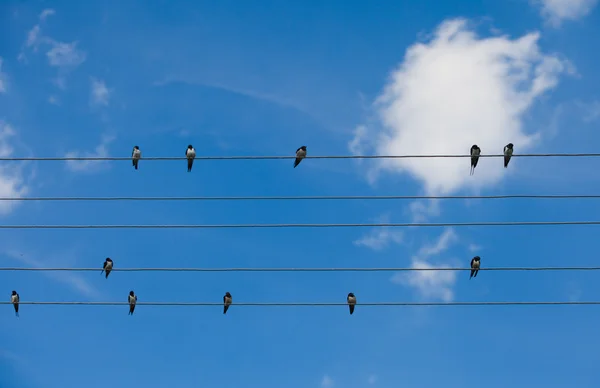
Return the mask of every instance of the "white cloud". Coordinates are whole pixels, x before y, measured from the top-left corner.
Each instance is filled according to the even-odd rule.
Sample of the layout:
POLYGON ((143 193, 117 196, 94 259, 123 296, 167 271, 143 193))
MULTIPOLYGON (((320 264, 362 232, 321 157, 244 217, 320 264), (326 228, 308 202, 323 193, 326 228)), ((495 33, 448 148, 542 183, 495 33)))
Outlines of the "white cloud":
MULTIPOLYGON (((19 198, 27 194, 29 189, 25 183, 20 166, 14 162, 8 162, 12 164, 4 163, 0 168, 0 197, 4 197, 19 198)), ((5 158, 12 156, 14 150, 10 140, 16 135, 15 130, 7 123, 0 121, 0 157, 5 158)), ((10 213, 19 203, 15 201, 0 201, 0 215, 5 215, 10 213)))
MULTIPOLYGON (((416 290, 423 298, 432 299, 440 299, 446 302, 452 301, 454 297, 453 287, 456 281, 456 273, 453 271, 412 271, 405 273, 398 273, 394 275, 390 281, 410 287, 416 290)), ((439 236, 437 241, 433 244, 427 244, 422 247, 415 256, 411 257, 411 268, 449 268, 449 265, 443 264, 432 265, 427 259, 439 255, 444 252, 453 244, 458 241, 458 237, 452 229, 448 228, 439 236)))
POLYGON ((39 25, 35 25, 28 33, 26 42, 26 46, 29 47, 33 47, 33 50, 36 51, 37 47, 40 42, 40 33, 41 29, 39 25))
POLYGON ((52 41, 52 48, 46 53, 50 66, 73 68, 78 66, 84 62, 86 58, 86 54, 84 52, 77 49, 77 42, 68 43, 52 41))
MULTIPOLYGON (((376 121, 367 127, 358 127, 354 137, 348 144, 351 151, 372 149, 378 155, 427 154, 467 154, 472 144, 480 145, 483 153, 501 153, 504 145, 513 142, 518 154, 532 147, 539 134, 529 135, 523 130, 522 117, 538 97, 557 85, 559 73, 572 70, 568 62, 541 53, 538 46, 539 33, 531 33, 514 40, 504 36, 480 38, 470 29, 463 18, 442 22, 429 42, 415 44, 407 49, 404 61, 391 75, 388 83, 374 104, 376 121)), ((375 167, 369 171, 369 180, 374 181, 382 171, 401 174, 406 173, 421 181, 428 195, 443 195, 465 188, 479 188, 499 182, 507 173, 499 159, 481 159, 473 178, 468 175, 469 163, 468 158, 436 159, 389 159, 375 162, 375 167)))
POLYGON ((334 386, 334 382, 332 378, 331 378, 327 375, 326 375, 322 378, 321 383, 321 387, 324 388, 331 388, 334 386))
POLYGON ((53 9, 45 9, 40 13, 39 18, 42 22, 43 21, 48 17, 55 14, 55 10, 53 9))
POLYGON ((106 86, 104 81, 91 78, 91 103, 94 105, 108 105, 109 101, 110 94, 110 90, 106 86))
MULTIPOLYGON (((353 242, 357 246, 364 246, 376 250, 381 250, 387 247, 392 243, 399 244, 403 241, 403 232, 389 227, 377 227, 353 242)), ((386 223, 390 222, 389 215, 383 215, 374 220, 375 223, 386 223)))
MULTIPOLYGON (((116 138, 113 136, 103 136, 99 145, 95 147, 94 151, 70 151, 64 156, 68 158, 87 157, 108 157, 108 145, 116 138)), ((82 160, 67 160, 66 165, 69 170, 76 172, 88 172, 86 173, 97 172, 106 166, 106 161, 82 160)))
POLYGON ((551 25, 555 27, 559 27, 563 21, 568 20, 574 21, 587 15, 597 5, 597 0, 534 0, 533 3, 540 7, 541 14, 547 21, 551 25))
POLYGON ((0 93, 6 93, 7 89, 6 82, 7 77, 5 73, 2 72, 3 59, 4 58, 0 57, 0 93))

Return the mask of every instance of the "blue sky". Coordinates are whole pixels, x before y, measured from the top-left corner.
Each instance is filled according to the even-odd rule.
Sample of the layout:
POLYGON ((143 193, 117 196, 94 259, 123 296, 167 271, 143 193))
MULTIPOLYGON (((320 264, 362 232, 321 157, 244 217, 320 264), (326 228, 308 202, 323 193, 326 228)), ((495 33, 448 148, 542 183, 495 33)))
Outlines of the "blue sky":
MULTIPOLYGON (((600 111, 598 63, 600 19, 595 0, 411 2, 308 1, 298 2, 131 1, 127 2, 5 1, 0 5, 0 152, 1 156, 128 156, 136 143, 145 156, 181 156, 189 143, 202 155, 288 155, 305 143, 309 155, 466 153, 473 143, 496 155, 508 141, 515 143, 515 152, 597 152, 600 111)), ((598 309, 593 306, 525 307, 358 307, 351 317, 345 307, 232 307, 224 317, 220 307, 139 307, 131 318, 125 306, 22 306, 19 320, 7 305, 0 319, 0 388, 191 387, 385 388, 398 387, 594 387, 600 379, 596 363, 598 309)), ((596 227, 497 228, 132 230, 2 230, 0 266, 99 267, 108 255, 121 267, 390 267, 467 266, 474 253, 482 256, 482 266, 596 266, 596 227)), ((137 172, 127 163, 4 162, 0 167, 0 196, 186 196, 298 195, 595 194, 600 187, 595 159, 515 158, 505 171, 499 159, 482 159, 473 177, 468 177, 468 160, 398 160, 394 161, 306 160, 294 170, 291 160, 197 161, 191 174, 185 172, 185 161, 141 161, 137 172)), ((0 283, 7 299, 14 288, 24 301, 124 301, 132 288, 142 301, 219 301, 227 290, 237 302, 343 302, 351 290, 361 302, 404 301, 518 301, 597 300, 600 290, 593 272, 481 272, 475 281, 462 272, 360 273, 112 273, 107 281, 98 273, 0 272, 0 283)), ((4 224, 165 224, 423 222, 598 220, 600 216, 595 200, 514 200, 390 201, 138 202, 0 202, 0 216, 4 224)))

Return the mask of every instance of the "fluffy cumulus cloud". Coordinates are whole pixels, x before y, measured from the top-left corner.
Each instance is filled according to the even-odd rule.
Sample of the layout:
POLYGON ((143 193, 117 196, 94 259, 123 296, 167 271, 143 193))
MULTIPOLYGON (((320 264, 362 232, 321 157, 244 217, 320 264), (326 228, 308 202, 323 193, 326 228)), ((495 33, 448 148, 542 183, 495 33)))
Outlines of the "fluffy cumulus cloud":
MULTIPOLYGON (((25 183, 21 166, 15 162, 8 162, 16 164, 5 164, 0 167, 0 197, 20 198, 28 193, 28 188, 25 183)), ((12 142, 16 135, 15 130, 6 122, 0 121, 0 158, 7 158, 12 156, 14 152, 12 142)), ((0 215, 5 215, 11 212, 18 202, 10 201, 0 201, 0 215)))
POLYGON ((563 21, 568 20, 576 20, 588 15, 597 4, 598 0, 533 0, 533 3, 540 8, 541 15, 553 26, 556 27, 560 26, 563 21))
MULTIPOLYGON (((504 36, 481 38, 470 29, 466 20, 456 19, 441 23, 429 42, 415 44, 407 49, 404 60, 390 76, 388 83, 374 104, 375 120, 369 124, 357 127, 354 138, 349 142, 349 149, 356 154, 369 151, 381 155, 422 154, 467 154, 472 144, 478 144, 483 153, 499 154, 507 143, 513 142, 517 153, 531 150, 540 134, 529 134, 523 129, 522 118, 537 98, 557 85, 560 73, 572 70, 569 64, 555 56, 542 54, 538 46, 539 33, 531 33, 515 39, 504 36)), ((499 159, 482 159, 477 169, 475 179, 468 175, 469 162, 466 158, 418 159, 383 159, 369 173, 370 180, 376 180, 382 172, 407 173, 421 182, 429 195, 449 194, 465 187, 478 188, 498 182, 506 173, 499 159)))
MULTIPOLYGON (((408 286, 416 290, 421 297, 428 299, 439 299, 445 302, 449 302, 453 300, 454 296, 453 288, 456 281, 456 273, 453 271, 412 271, 405 273, 397 273, 392 278, 392 282, 408 286)), ((424 269, 435 268, 448 268, 449 265, 441 263, 441 260, 437 259, 438 262, 435 266, 431 261, 446 251, 454 244, 458 241, 458 235, 451 229, 446 229, 438 238, 436 242, 432 244, 426 244, 420 248, 417 254, 411 258, 411 268, 420 268, 424 269)))

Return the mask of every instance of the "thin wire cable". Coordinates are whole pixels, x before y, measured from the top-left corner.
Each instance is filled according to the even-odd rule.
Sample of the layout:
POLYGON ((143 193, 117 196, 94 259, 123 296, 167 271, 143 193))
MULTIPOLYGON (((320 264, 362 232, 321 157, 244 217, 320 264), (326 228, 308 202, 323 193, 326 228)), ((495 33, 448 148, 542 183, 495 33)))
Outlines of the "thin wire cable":
MULTIPOLYGON (((443 154, 439 155, 339 155, 317 156, 306 156, 305 159, 393 159, 426 158, 470 158, 472 155, 458 154, 443 154)), ((0 158, 0 161, 111 161, 124 160, 131 161, 131 157, 11 157, 0 158)), ((295 159, 295 156, 285 155, 280 155, 276 156, 196 156, 195 160, 262 160, 285 159, 295 159)), ((544 154, 513 154, 512 157, 600 157, 600 153, 546 153, 544 154)), ((145 157, 141 159, 145 161, 164 160, 187 160, 185 156, 180 157, 145 157)), ((491 154, 487 155, 480 155, 481 158, 496 157, 504 157, 504 154, 491 154)))
POLYGON ((580 225, 600 225, 600 221, 515 221, 513 222, 478 222, 456 223, 349 223, 345 224, 337 223, 309 224, 208 224, 166 225, 0 225, 0 229, 226 229, 233 228, 237 229, 248 228, 320 228, 365 227, 455 227, 478 226, 553 226, 580 225))
POLYGON ((239 196, 235 197, 213 196, 195 196, 171 197, 167 196, 149 197, 124 196, 116 197, 6 197, 0 197, 0 201, 249 201, 288 200, 388 200, 445 199, 449 200, 460 199, 600 199, 600 195, 498 195, 476 196, 369 196, 366 195, 362 196, 239 196))
MULTIPOLYGON (((143 268, 113 268, 110 272, 393 272, 416 271, 470 271, 472 268, 451 267, 429 268, 386 267, 376 268, 302 268, 143 268)), ((479 271, 593 271, 600 270, 600 267, 493 267, 489 268, 480 268, 479 271)), ((52 268, 30 267, 0 267, 0 271, 53 271, 92 272, 101 271, 102 269, 98 267, 94 268, 66 268, 58 267, 52 268)))
MULTIPOLYGON (((528 301, 522 302, 503 301, 491 302, 479 301, 481 302, 385 302, 357 303, 356 306, 463 306, 492 306, 517 305, 600 305, 600 301, 558 301, 532 302, 528 301)), ((232 306, 262 306, 266 307, 299 306, 347 306, 347 303, 311 302, 244 302, 242 303, 232 303, 232 306)), ((43 301, 26 301, 18 303, 25 305, 81 305, 104 306, 120 306, 129 305, 129 302, 102 302, 80 301, 55 301, 49 302, 43 301)), ((223 306, 223 302, 137 302, 136 305, 149 306, 223 306)), ((1 301, 0 304, 13 304, 9 301, 1 301)))

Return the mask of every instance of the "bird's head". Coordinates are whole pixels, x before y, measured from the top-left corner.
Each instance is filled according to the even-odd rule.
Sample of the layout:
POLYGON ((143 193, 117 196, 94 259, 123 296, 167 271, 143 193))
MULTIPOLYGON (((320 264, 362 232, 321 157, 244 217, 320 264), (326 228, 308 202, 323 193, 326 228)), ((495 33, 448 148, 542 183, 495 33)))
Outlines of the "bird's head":
POLYGON ((106 262, 112 262, 112 259, 107 257, 106 260, 106 262))
POLYGON ((513 143, 508 143, 507 146, 507 148, 511 149, 512 151, 513 147, 513 143))
POLYGON ((480 257, 479 256, 475 256, 473 259, 473 260, 478 261, 480 261, 480 257))
POLYGON ((230 292, 226 292, 225 296, 229 298, 231 298, 231 296, 230 292))
POLYGON ((135 145, 134 148, 135 150, 139 150, 139 146, 135 145))
POLYGON ((130 291, 129 294, 130 296, 134 296, 134 291, 130 291))
POLYGON ((351 297, 355 297, 355 296, 351 291, 348 295, 349 299, 351 297))
POLYGON ((307 146, 304 146, 304 145, 299 148, 302 149, 304 151, 308 150, 307 149, 307 146))
POLYGON ((190 143, 190 146, 189 144, 187 148, 189 149, 193 149, 193 147, 190 143))
POLYGON ((17 295, 17 293, 14 289, 12 292, 12 295, 17 295))
POLYGON ((471 150, 475 150, 479 148, 475 143, 473 146, 472 144, 471 150))

